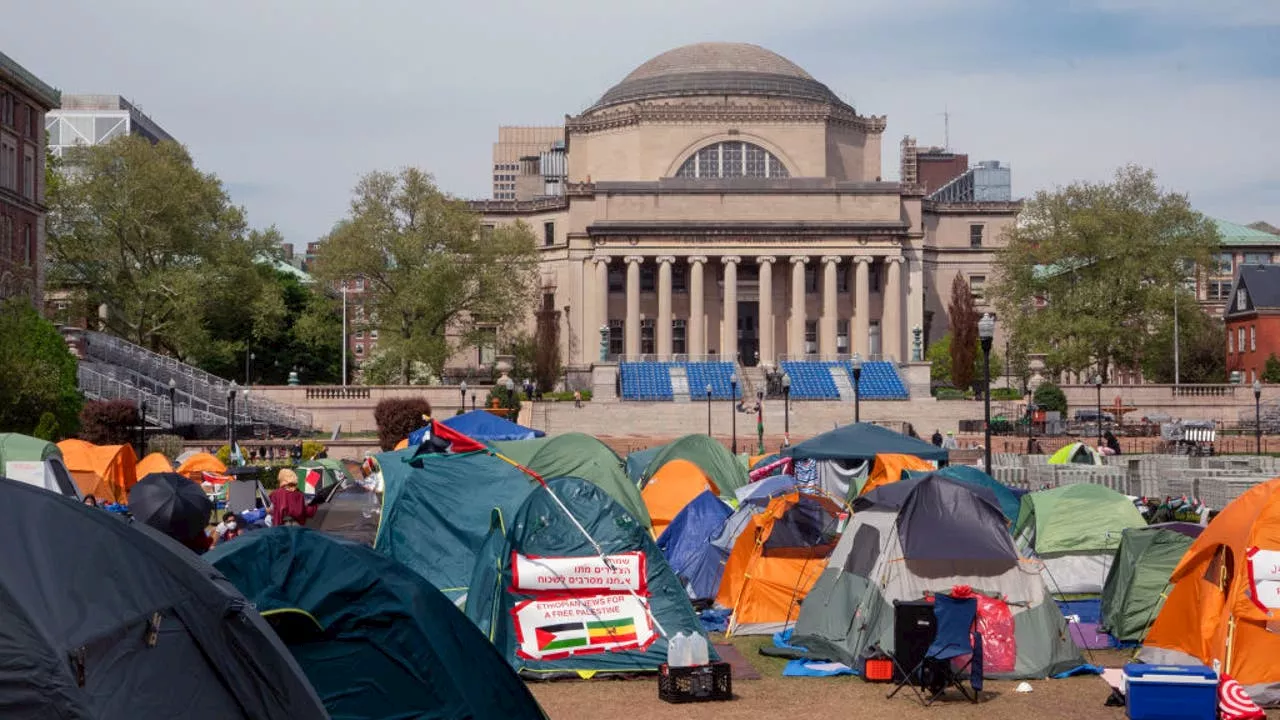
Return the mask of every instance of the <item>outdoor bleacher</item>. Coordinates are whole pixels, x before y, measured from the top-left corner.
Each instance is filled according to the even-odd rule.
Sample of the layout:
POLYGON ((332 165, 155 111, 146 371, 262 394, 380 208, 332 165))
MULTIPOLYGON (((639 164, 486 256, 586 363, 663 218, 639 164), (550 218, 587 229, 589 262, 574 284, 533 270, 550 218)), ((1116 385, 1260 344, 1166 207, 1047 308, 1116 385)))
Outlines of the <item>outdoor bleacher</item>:
POLYGON ((840 399, 839 391, 828 369, 841 363, 816 361, 781 361, 781 369, 789 375, 791 382, 790 397, 794 400, 827 399, 836 400, 840 399))
MULTIPOLYGON (((904 400, 909 399, 909 393, 892 362, 884 361, 869 361, 863 363, 858 389, 863 400, 904 400)), ((850 375, 852 379, 852 367, 846 362, 850 375)))
POLYGON ((732 392, 730 378, 734 375, 735 365, 731 362, 708 361, 679 363, 685 367, 691 397, 698 399, 705 399, 707 386, 710 384, 712 399, 730 399, 732 392))
POLYGON ((621 397, 626 400, 669 401, 674 399, 669 367, 670 363, 653 361, 619 362, 619 373, 621 389, 621 397))

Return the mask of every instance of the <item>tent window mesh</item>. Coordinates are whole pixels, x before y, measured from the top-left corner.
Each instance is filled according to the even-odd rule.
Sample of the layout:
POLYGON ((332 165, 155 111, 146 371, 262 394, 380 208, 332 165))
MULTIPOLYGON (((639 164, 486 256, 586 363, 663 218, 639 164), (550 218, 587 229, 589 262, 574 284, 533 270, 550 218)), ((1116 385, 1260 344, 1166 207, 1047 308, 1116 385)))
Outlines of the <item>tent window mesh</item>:
POLYGON ((869 525, 862 525, 856 530, 853 541, 853 546, 845 561, 843 568, 845 572, 861 577, 869 577, 878 559, 880 551, 880 533, 877 527, 869 525))

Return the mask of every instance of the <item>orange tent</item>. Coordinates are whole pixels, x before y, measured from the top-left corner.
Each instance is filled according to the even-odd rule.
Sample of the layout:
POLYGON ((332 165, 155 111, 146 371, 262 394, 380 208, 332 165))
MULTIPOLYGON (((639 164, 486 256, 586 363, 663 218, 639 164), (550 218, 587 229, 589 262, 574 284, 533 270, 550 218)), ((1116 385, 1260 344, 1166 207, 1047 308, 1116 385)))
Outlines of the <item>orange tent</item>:
POLYGON ((1192 544, 1171 576, 1172 589, 1146 640, 1143 655, 1160 664, 1191 657, 1207 665, 1220 660, 1222 671, 1240 682, 1258 704, 1280 704, 1280 601, 1280 477, 1250 489, 1226 507, 1192 544))
POLYGON ((173 472, 174 468, 166 456, 158 452, 154 452, 139 460, 136 467, 136 475, 139 479, 143 478, 152 473, 164 473, 173 472))
POLYGON ((177 469, 177 473, 185 476, 197 483, 202 482, 202 474, 206 472, 219 475, 225 474, 227 466, 210 453, 198 453, 185 460, 177 469))
POLYGON ((696 464, 684 459, 674 459, 662 466, 650 479, 641 492, 641 497, 647 508, 653 524, 653 537, 658 537, 686 505, 703 492, 709 490, 718 495, 719 489, 696 464))
POLYGON ((127 445, 97 446, 79 439, 69 439, 58 443, 65 464, 83 495, 92 495, 101 502, 127 503, 128 490, 137 482, 136 468, 137 462, 136 456, 131 446, 127 445))
POLYGON ((772 499, 764 511, 753 516, 737 539, 726 563, 716 602, 733 610, 727 634, 766 634, 780 631, 798 618, 800 604, 826 567, 826 563, 838 540, 840 506, 827 496, 797 491, 772 499))
POLYGON ((931 471, 936 469, 934 464, 912 455, 884 453, 875 455, 873 466, 867 481, 860 494, 865 494, 881 486, 900 481, 903 471, 931 471))
POLYGON ((409 444, 408 438, 404 438, 395 445, 393 449, 398 451, 407 448, 409 444))

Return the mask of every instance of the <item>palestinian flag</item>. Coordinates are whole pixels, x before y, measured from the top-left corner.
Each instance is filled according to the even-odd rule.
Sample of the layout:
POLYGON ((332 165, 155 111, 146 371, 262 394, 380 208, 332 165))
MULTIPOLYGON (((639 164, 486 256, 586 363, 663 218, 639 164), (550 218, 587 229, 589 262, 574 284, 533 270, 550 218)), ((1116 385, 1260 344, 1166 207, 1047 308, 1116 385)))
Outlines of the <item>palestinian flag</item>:
POLYGON ((635 619, 629 617, 610 620, 590 621, 586 623, 590 644, 594 645, 610 643, 632 643, 637 641, 635 619))
POLYGON ((535 633, 538 650, 543 653, 550 653, 584 647, 589 644, 589 636, 586 626, 580 622, 542 626, 536 627, 535 633))

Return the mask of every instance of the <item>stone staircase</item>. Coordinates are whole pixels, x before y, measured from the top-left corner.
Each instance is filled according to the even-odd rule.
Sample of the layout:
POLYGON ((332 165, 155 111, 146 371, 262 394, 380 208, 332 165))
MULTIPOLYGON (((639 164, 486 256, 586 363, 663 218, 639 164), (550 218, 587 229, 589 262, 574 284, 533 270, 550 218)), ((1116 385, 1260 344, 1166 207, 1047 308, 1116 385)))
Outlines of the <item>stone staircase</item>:
POLYGON ((833 381, 838 391, 841 402, 852 402, 854 398, 854 390, 852 381, 848 373, 841 367, 837 366, 833 366, 828 368, 833 381))
POLYGON ((679 403, 686 403, 690 402, 690 393, 689 389, 687 371, 684 366, 674 365, 669 369, 669 373, 673 396, 673 401, 679 403))

